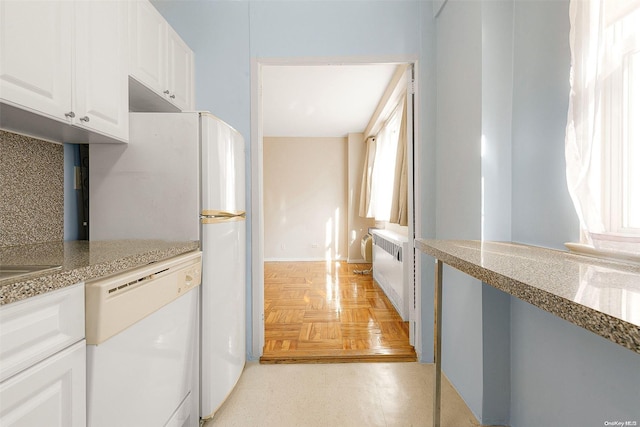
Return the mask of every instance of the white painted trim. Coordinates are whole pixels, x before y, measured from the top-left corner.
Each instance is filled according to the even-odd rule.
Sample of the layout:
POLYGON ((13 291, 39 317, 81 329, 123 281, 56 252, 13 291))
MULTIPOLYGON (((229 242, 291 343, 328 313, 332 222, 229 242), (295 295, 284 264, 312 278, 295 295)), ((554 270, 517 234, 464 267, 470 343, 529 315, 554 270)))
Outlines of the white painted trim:
POLYGON ((413 130, 414 134, 413 165, 413 171, 414 179, 410 180, 414 197, 410 198, 411 207, 408 211, 414 215, 414 229, 412 235, 410 229, 409 243, 413 249, 416 264, 412 266, 409 274, 413 274, 414 280, 416 304, 414 315, 415 319, 414 346, 418 361, 420 361, 422 356, 422 314, 421 297, 422 283, 420 263, 420 254, 415 248, 415 236, 424 236, 423 231, 421 203, 415 201, 421 193, 421 161, 420 163, 422 149, 420 131, 420 97, 419 78, 420 74, 419 65, 419 61, 414 61, 414 106, 413 110, 414 118, 413 130))
POLYGON ((252 58, 252 61, 257 61, 261 66, 278 65, 276 66, 291 65, 301 66, 308 65, 364 65, 387 64, 394 64, 413 63, 418 60, 418 55, 379 55, 377 56, 338 57, 297 57, 293 58, 289 57, 275 58, 252 58))
MULTIPOLYGON (((253 359, 258 359, 262 356, 264 344, 264 229, 263 202, 263 161, 262 106, 262 67, 272 65, 343 65, 366 64, 395 63, 413 63, 417 66, 418 59, 417 55, 383 55, 379 56, 306 58, 251 58, 251 157, 252 183, 251 200, 252 204, 251 221, 252 228, 251 239, 251 257, 252 279, 251 288, 252 302, 251 306, 252 316, 252 332, 251 355, 253 359)), ((414 121, 415 134, 414 141, 418 141, 417 136, 418 120, 414 121)), ((420 323, 416 323, 416 337, 420 336, 420 323)), ((416 107, 415 112, 416 118, 420 117, 416 107)), ((417 86, 414 99, 418 99, 417 86)), ((419 75, 416 68, 415 77, 419 75)), ((416 347, 417 353, 420 348, 416 347)), ((418 303, 416 310, 420 307, 418 303)), ((418 311, 418 322, 420 317, 418 311)))
POLYGON ((401 64, 396 66, 396 70, 368 124, 363 134, 365 140, 369 137, 377 134, 398 104, 401 97, 406 91, 406 83, 405 78, 408 64, 401 64))
MULTIPOLYGON (((414 217, 414 184, 413 179, 408 179, 408 191, 411 196, 408 199, 408 227, 407 231, 408 249, 411 255, 408 265, 407 278, 409 282, 405 288, 410 294, 403 297, 408 300, 409 311, 407 314, 409 322, 409 329, 410 343, 416 347, 416 338, 420 329, 416 320, 416 315, 418 307, 417 301, 414 309, 414 296, 416 289, 416 283, 414 274, 415 266, 415 253, 414 238, 415 234, 414 217)), ((415 133, 416 124, 415 121, 417 116, 414 110, 414 106, 411 101, 417 96, 411 93, 411 88, 416 86, 411 84, 412 71, 415 80, 416 72, 414 63, 413 70, 411 66, 407 67, 403 74, 404 78, 404 85, 399 85, 407 95, 405 101, 405 106, 407 114, 407 121, 411 120, 411 127, 407 126, 407 136, 412 142, 412 144, 407 144, 407 153, 408 175, 413 177, 415 164, 414 159, 414 148, 416 144, 415 133)))
POLYGON ((252 332, 251 349, 251 358, 257 360, 262 355, 264 346, 264 227, 263 204, 263 163, 262 88, 261 73, 262 64, 255 59, 251 59, 251 168, 252 172, 251 179, 251 259, 252 278, 251 289, 252 332))
POLYGON ((608 260, 619 261, 640 265, 640 255, 629 252, 618 251, 605 248, 600 249, 590 245, 589 244, 568 242, 563 245, 571 252, 579 254, 608 260))
POLYGON ((349 264, 367 264, 371 265, 373 263, 369 262, 368 262, 364 259, 351 259, 346 262, 349 264))

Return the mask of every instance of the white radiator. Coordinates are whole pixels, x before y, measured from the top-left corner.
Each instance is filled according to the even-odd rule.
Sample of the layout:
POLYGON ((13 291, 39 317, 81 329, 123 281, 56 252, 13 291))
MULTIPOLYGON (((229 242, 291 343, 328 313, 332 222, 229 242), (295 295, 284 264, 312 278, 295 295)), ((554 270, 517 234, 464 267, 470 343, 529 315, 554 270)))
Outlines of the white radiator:
POLYGON ((373 278, 378 283, 394 306, 404 321, 409 321, 409 305, 413 298, 413 294, 409 288, 409 271, 410 253, 408 249, 408 238, 392 231, 375 229, 370 231, 373 235, 373 278))

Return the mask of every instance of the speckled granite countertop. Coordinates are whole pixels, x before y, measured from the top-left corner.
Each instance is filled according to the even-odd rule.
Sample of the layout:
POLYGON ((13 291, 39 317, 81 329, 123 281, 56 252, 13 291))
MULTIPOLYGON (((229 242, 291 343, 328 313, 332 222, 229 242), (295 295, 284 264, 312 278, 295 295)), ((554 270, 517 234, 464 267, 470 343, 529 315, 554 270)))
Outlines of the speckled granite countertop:
MULTIPOLYGON (((635 352, 640 354, 640 266, 590 257, 556 250, 505 242, 434 240, 416 239, 416 248, 467 274, 472 276, 494 287, 599 335, 635 352)), ((442 283, 447 286, 446 271, 442 283)))
POLYGON ((0 264, 27 265, 61 265, 61 269, 32 275, 0 280, 0 305, 11 303, 88 280, 109 275, 199 249, 199 241, 171 242, 153 240, 117 240, 115 241, 88 241, 52 242, 20 246, 0 247, 0 264))

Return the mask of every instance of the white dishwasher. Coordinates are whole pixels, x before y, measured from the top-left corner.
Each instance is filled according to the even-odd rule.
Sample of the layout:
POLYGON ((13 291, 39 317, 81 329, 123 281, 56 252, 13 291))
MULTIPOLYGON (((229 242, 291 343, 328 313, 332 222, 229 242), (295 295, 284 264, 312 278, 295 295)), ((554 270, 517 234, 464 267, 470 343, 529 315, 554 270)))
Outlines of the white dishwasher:
POLYGON ((199 310, 198 287, 201 281, 201 252, 193 252, 95 281, 86 283, 85 296, 87 351, 87 427, 163 427, 187 427, 198 426, 199 376, 199 310))

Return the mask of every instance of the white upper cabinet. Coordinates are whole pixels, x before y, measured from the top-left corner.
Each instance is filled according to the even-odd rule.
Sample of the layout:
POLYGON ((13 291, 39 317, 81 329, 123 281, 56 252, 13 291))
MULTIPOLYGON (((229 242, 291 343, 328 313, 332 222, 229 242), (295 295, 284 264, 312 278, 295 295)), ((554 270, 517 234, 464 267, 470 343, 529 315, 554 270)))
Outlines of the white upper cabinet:
POLYGON ((73 4, 65 1, 4 1, 0 2, 0 98, 22 107, 47 115, 58 120, 65 120, 65 114, 71 113, 72 55, 73 49, 72 30, 73 4))
POLYGON ((130 47, 130 74, 155 92, 161 93, 167 89, 167 23, 150 2, 137 0, 130 3, 129 21, 130 47))
POLYGON ((194 60, 192 51, 173 29, 169 26, 168 31, 168 86, 170 91, 169 98, 182 110, 194 110, 193 83, 193 62, 194 60))
POLYGON ((123 140, 128 140, 128 67, 126 3, 118 0, 102 1, 77 1, 76 6, 76 38, 74 107, 76 123, 80 126, 119 138, 123 140))
POLYGON ((4 129, 61 142, 126 142, 128 138, 128 102, 127 79, 128 68, 126 4, 118 0, 77 0, 73 1, 57 0, 41 1, 1 0, 0 5, 0 125, 4 129))
POLYGON ((194 109, 194 56, 190 49, 148 0, 0 0, 0 128, 52 141, 78 143, 127 142, 129 137, 128 111, 178 111, 194 109))
POLYGON ((130 1, 129 20, 130 48, 130 74, 132 78, 130 84, 130 106, 132 111, 177 111, 193 109, 193 53, 189 47, 169 25, 151 3, 146 0, 130 1))

